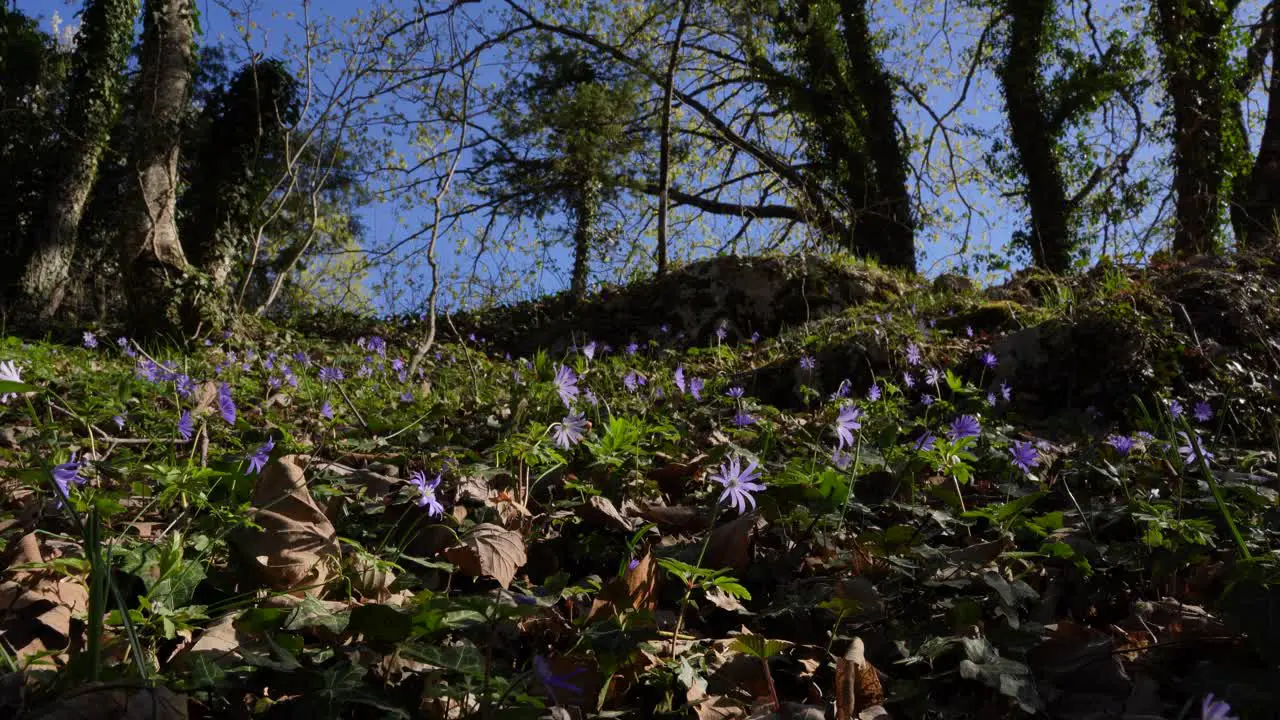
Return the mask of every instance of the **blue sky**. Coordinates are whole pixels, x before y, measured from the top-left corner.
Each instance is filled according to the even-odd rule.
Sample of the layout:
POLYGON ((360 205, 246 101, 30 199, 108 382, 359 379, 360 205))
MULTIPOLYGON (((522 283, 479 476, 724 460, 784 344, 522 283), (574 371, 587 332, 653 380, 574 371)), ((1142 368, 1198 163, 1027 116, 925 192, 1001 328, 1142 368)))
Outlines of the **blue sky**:
MULTIPOLYGON (((946 258, 967 241, 970 254, 981 248, 1000 256, 1011 232, 1023 224, 1023 208, 1000 197, 1000 188, 991 188, 979 172, 957 187, 925 183, 912 186, 921 201, 939 215, 922 229, 919 241, 924 251, 922 270, 935 273, 948 268, 946 258), (962 222, 966 202, 983 213, 971 226, 962 222)), ((893 37, 883 52, 889 67, 921 85, 928 102, 935 109, 947 108, 957 99, 963 75, 963 52, 974 45, 980 25, 965 22, 953 5, 944 25, 941 14, 925 10, 923 17, 909 18, 888 1, 875 4, 882 26, 893 37)), ((955 134, 952 141, 972 144, 960 161, 971 162, 1003 131, 1003 111, 991 73, 984 69, 978 73, 968 101, 952 120, 964 123, 971 133, 967 141, 955 134)), ((389 203, 366 207, 360 215, 371 246, 390 243, 428 222, 431 216, 428 207, 403 209, 389 203)), ((300 0, 252 0, 251 18, 256 22, 255 47, 270 52, 280 47, 285 36, 298 37, 298 22, 288 16, 301 8, 300 0)), ((210 0, 197 0, 201 11, 202 44, 240 42, 236 23, 222 7, 210 0)), ((55 10, 68 23, 83 3, 78 0, 18 0, 17 7, 31 15, 43 17, 42 27, 47 28, 55 10)), ((340 0, 312 0, 312 18, 328 14, 340 19, 348 16, 366 4, 340 0)), ((442 239, 438 249, 444 270, 469 268, 470 257, 458 253, 457 235, 442 239)), ((897 106, 904 125, 918 130, 931 124, 926 110, 904 98, 897 106)), ((392 262, 379 269, 373 281, 384 279, 399 285, 422 279, 404 271, 406 262, 392 262)), ((480 84, 499 78, 503 59, 500 52, 490 52, 477 70, 480 84)), ((1165 147, 1152 143, 1138 155, 1152 173, 1161 173, 1165 147)), ((555 291, 567 284, 565 275, 548 274, 539 281, 536 291, 555 291)), ((1117 11, 1119 0, 1096 0, 1094 6, 1100 18, 1117 11)), ((948 161, 940 142, 928 160, 935 172, 948 161)), ((551 252, 551 260, 564 264, 569 252, 563 246, 551 252)), ((1241 17, 1256 17, 1256 1, 1243 3, 1241 17)), ((912 165, 923 167, 926 160, 918 149, 912 165)), ((463 235, 477 231, 473 222, 458 228, 463 235)), ((407 140, 395 139, 397 149, 408 150, 407 140)), ((1148 96, 1148 111, 1154 120, 1153 96, 1148 96)), ((1265 97, 1255 98, 1255 107, 1265 108, 1265 97)), ((386 302, 378 301, 379 309, 391 309, 386 302)))

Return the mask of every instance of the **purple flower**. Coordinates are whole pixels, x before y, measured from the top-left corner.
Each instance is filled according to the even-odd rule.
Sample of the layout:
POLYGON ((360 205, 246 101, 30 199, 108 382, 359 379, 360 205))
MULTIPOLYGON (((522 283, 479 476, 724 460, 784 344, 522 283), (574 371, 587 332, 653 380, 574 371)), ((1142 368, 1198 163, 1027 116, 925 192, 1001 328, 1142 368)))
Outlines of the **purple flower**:
POLYGON ((971 325, 966 325, 964 329, 967 337, 972 338, 974 334, 974 331, 971 325))
POLYGON ((988 392, 985 397, 986 402, 989 407, 995 407, 996 403, 996 395, 992 392, 988 392))
POLYGON ((1025 474, 1029 474, 1032 467, 1040 465, 1040 459, 1038 451, 1032 443, 1021 441, 1016 441, 1010 450, 1013 460, 1013 464, 1022 470, 1025 474))
POLYGON ((127 337, 123 337, 117 338, 117 344, 122 350, 127 357, 136 357, 136 351, 133 350, 127 337))
POLYGON ((400 401, 405 403, 409 403, 413 402, 414 398, 413 394, 411 390, 405 390, 400 397, 400 401))
POLYGON ((557 370, 553 382, 557 392, 564 405, 569 408, 572 401, 576 399, 579 393, 579 389, 577 385, 577 376, 571 369, 564 365, 560 365, 557 370))
POLYGON ((914 378, 910 372, 904 372, 903 377, 904 383, 907 388, 913 388, 916 382, 914 378))
POLYGON ((838 439, 838 447, 843 448, 853 444, 854 440, 853 432, 861 428, 861 419, 863 414, 860 408, 850 405, 846 405, 840 411, 836 420, 835 429, 838 439))
POLYGON ((321 367, 318 374, 320 382, 337 382, 342 380, 346 377, 343 372, 339 367, 334 366, 332 367, 321 367))
POLYGON ((906 356, 909 365, 918 365, 921 361, 921 351, 917 344, 911 342, 906 349, 906 356))
POLYGON ((432 481, 428 482, 424 474, 420 471, 413 471, 410 478, 410 484, 416 487, 420 493, 417 501, 418 507, 426 507, 428 517, 440 517, 445 509, 436 497, 436 490, 441 482, 441 474, 437 475, 432 481))
POLYGON ((591 389, 585 389, 583 392, 583 397, 588 403, 594 407, 598 405, 598 399, 591 389))
POLYGON ((561 448, 567 450, 582 441, 588 428, 588 423, 583 415, 578 413, 571 413, 562 419, 561 423, 556 423, 553 427, 553 435, 555 444, 561 448))
POLYGON ((1184 409, 1181 403, 1176 400, 1171 400, 1168 405, 1169 411, 1173 418, 1178 418, 1182 416, 1184 409))
POLYGON ((728 389, 725 394, 729 397, 737 399, 742 398, 744 394, 744 389, 739 386, 733 386, 728 389))
POLYGON ((867 395, 868 400, 873 402, 877 401, 881 398, 882 392, 880 386, 874 382, 868 390, 867 395))
POLYGON ((704 386, 704 380, 695 377, 690 379, 688 384, 689 386, 689 392, 695 400, 701 401, 701 391, 704 386))
POLYGON ((632 369, 623 377, 623 383, 628 391, 634 392, 641 386, 645 385, 646 381, 644 377, 632 369))
POLYGON ((754 482, 760 478, 757 464, 752 460, 744 470, 741 466, 741 459, 736 456, 722 464, 718 472, 712 475, 711 479, 721 484, 725 489, 719 497, 717 502, 723 502, 727 499, 738 510, 740 514, 746 512, 746 506, 749 502, 752 508, 756 507, 756 503, 751 493, 761 491, 765 489, 764 485, 754 482))
POLYGON ((1193 415, 1196 420, 1202 423, 1207 422, 1213 417, 1213 412, 1209 403, 1205 401, 1198 401, 1193 408, 1193 415))
POLYGON ((533 660, 535 674, 546 689, 551 697, 554 704, 559 704, 555 697, 555 690, 560 689, 574 695, 581 694, 583 691, 581 687, 569 683, 567 678, 582 672, 586 668, 579 667, 565 677, 561 677, 555 674, 546 658, 541 655, 535 655, 533 660))
POLYGON ((1214 694, 1210 693, 1202 699, 1201 714, 1201 720, 1239 720, 1236 716, 1229 715, 1231 709, 1228 703, 1224 701, 1216 700, 1214 694))
POLYGON ((753 331, 750 340, 752 344, 758 343, 760 339, 760 335, 758 331, 753 331))
POLYGON ((123 430, 125 425, 126 420, 124 415, 115 415, 112 419, 115 423, 119 430, 123 430))
POLYGON ((935 401, 934 396, 926 393, 921 396, 920 400, 923 405, 927 407, 932 405, 935 401))
POLYGON ((674 381, 678 389, 683 393, 686 391, 686 381, 683 366, 678 366, 674 372, 674 381))
POLYGON ((744 427, 752 424, 755 422, 755 418, 742 409, 738 409, 733 418, 734 424, 740 427, 744 427))
POLYGON ((804 370, 811 371, 816 368, 816 360, 811 356, 806 354, 801 356, 799 363, 800 367, 804 370))
POLYGON ((83 346, 88 349, 94 349, 98 347, 98 341, 95 334, 87 330, 83 332, 83 346))
POLYGON ((928 451, 933 449, 937 438, 932 432, 926 432, 915 441, 914 446, 917 451, 928 451))
POLYGON ((1127 436, 1113 434, 1107 438, 1106 443, 1112 446, 1117 452, 1122 457, 1126 456, 1131 452, 1135 445, 1134 440, 1127 436))
POLYGON ((1002 396, 1005 401, 1009 402, 1011 398, 1011 388, 1005 381, 1001 381, 999 388, 1002 396))
POLYGON ((637 353, 639 349, 639 345, 635 342, 632 342, 627 345, 626 350, 627 355, 633 355, 637 353))
POLYGON ((727 337, 727 331, 725 327, 721 326, 716 328, 715 335, 719 341, 723 342, 727 337))
POLYGON ((589 341, 583 348, 583 353, 588 360, 593 360, 595 356, 597 348, 597 343, 594 341, 589 341))
POLYGON ((189 441, 192 437, 194 430, 194 424, 189 410, 184 410, 180 417, 177 427, 177 431, 182 440, 189 441))
POLYGON ((72 453, 68 462, 55 466, 52 470, 52 476, 59 493, 56 504, 60 508, 65 505, 65 501, 69 496, 70 485, 82 486, 86 480, 78 474, 82 464, 76 461, 75 453, 72 453))
POLYGON ((986 351, 981 357, 981 361, 984 366, 989 369, 995 369, 998 365, 998 359, 996 355, 989 351, 986 351))
POLYGON ((382 337, 374 336, 368 339, 367 349, 384 357, 386 353, 386 342, 382 337))
POLYGON ((940 383, 943 377, 941 371, 936 368, 930 368, 926 371, 925 378, 927 384, 936 386, 940 383))
POLYGON ((639 565, 640 561, 638 558, 632 558, 628 564, 628 570, 634 570, 639 565))
POLYGON ((399 372, 405 369, 405 361, 401 358, 397 357, 392 360, 391 366, 394 371, 399 372))
POLYGON ((271 451, 275 448, 274 438, 268 438, 268 440, 260 446, 250 455, 246 457, 249 467, 246 474, 260 473, 268 462, 271 451))
POLYGON ((334 416, 332 405, 327 399, 323 404, 320 410, 321 416, 327 419, 332 420, 334 416))
POLYGON ((236 407, 232 396, 230 386, 226 383, 221 383, 218 388, 217 402, 219 406, 221 416, 228 424, 234 424, 236 419, 236 407))
POLYGON ((1184 445, 1179 446, 1178 450, 1182 457, 1184 464, 1189 465, 1198 464, 1200 459, 1200 454, 1196 452, 1197 445, 1203 453, 1206 464, 1214 458, 1214 454, 1208 451, 1204 446, 1203 440, 1197 435, 1194 444, 1185 432, 1179 432, 1178 435, 1181 439, 1184 445))
POLYGON ((832 457, 833 464, 840 470, 845 470, 852 463, 853 457, 848 453, 844 452, 838 448, 833 448, 832 457))
POLYGON ((956 418, 952 422, 948 431, 949 438, 953 441, 957 441, 966 438, 979 436, 981 429, 980 421, 972 415, 964 414, 956 418))
POLYGON ((851 387, 850 381, 847 378, 842 380, 837 389, 828 397, 832 400, 848 397, 851 387))

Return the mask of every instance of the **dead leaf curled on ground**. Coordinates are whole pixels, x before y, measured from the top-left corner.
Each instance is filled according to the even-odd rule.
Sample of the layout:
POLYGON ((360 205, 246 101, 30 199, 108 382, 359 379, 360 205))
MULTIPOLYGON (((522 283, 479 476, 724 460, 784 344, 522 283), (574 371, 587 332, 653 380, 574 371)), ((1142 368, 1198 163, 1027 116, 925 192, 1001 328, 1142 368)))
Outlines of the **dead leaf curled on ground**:
POLYGON ((740 571, 747 568, 751 561, 751 543, 757 530, 767 524, 758 512, 750 512, 716 528, 709 539, 706 552, 706 566, 713 568, 730 568, 740 571))
POLYGON ((301 456, 289 455, 270 462, 259 477, 254 489, 252 518, 263 530, 238 530, 233 535, 233 541, 245 561, 261 580, 273 589, 290 591, 296 594, 322 586, 329 578, 332 570, 330 561, 340 553, 335 528, 308 492, 301 456))
POLYGON ((656 605, 656 599, 661 577, 659 565, 654 561, 651 553, 647 553, 635 565, 627 570, 621 578, 614 578, 607 583, 594 601, 588 615, 588 623, 617 614, 629 609, 653 610, 656 605))
POLYGON ((66 654, 58 652, 67 648, 71 639, 71 621, 74 615, 84 612, 88 606, 88 590, 79 579, 64 578, 52 572, 33 569, 18 569, 23 566, 43 562, 57 552, 46 546, 43 551, 38 536, 31 532, 20 539, 5 579, 0 584, 0 639, 22 667, 25 659, 47 651, 55 651, 55 658, 65 662, 66 654))
MULTIPOLYGON (((864 712, 882 712, 882 705, 885 696, 876 669, 865 659, 865 642, 855 636, 846 652, 837 663, 836 674, 836 720, 862 720, 864 712)), ((878 715, 872 714, 865 717, 887 717, 887 714, 878 715)))
POLYGON ((587 522, 598 527, 626 532, 634 530, 634 522, 624 517, 607 497, 600 496, 591 496, 586 503, 579 505, 575 508, 576 513, 587 522))
POLYGON ((87 686, 76 690, 72 695, 59 699, 46 711, 33 715, 33 720, 184 720, 189 717, 187 696, 172 692, 166 688, 144 689, 87 686))
POLYGON ((527 558, 524 542, 520 533, 507 530, 500 526, 489 523, 483 523, 476 526, 461 539, 461 544, 445 551, 445 557, 456 565, 463 573, 477 577, 488 576, 497 580, 504 589, 509 587, 519 568, 525 565, 527 558))

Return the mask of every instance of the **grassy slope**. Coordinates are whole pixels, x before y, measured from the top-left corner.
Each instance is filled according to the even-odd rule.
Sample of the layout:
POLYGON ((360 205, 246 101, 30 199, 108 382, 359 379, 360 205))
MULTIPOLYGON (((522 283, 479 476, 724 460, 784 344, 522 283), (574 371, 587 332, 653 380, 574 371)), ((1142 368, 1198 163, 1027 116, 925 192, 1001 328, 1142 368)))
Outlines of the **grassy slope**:
MULTIPOLYGON (((179 349, 141 348, 170 370, 157 373, 104 336, 97 350, 7 339, 0 360, 14 360, 34 392, 4 406, 0 522, 6 597, 41 601, 24 612, 0 610, 3 647, 50 648, 47 656, 10 657, 28 676, 0 682, 0 707, 31 715, 70 704, 67 693, 93 677, 110 682, 145 675, 183 695, 196 717, 541 717, 550 703, 655 716, 735 717, 777 701, 833 709, 839 659, 857 637, 883 682, 884 706, 897 717, 994 717, 1124 711, 1171 718, 1212 691, 1252 718, 1277 707, 1276 576, 1275 375, 1274 268, 1211 263, 1139 274, 1110 271, 1068 282, 1031 277, 988 295, 910 289, 759 340, 680 346, 654 338, 632 355, 621 347, 505 361, 499 348, 451 343, 430 357, 421 377, 401 377, 392 361, 412 355, 406 336, 392 336, 385 353, 285 331, 179 349), (305 476, 310 505, 297 497, 265 514, 246 460, 271 437, 275 445, 265 477, 285 478, 287 455, 305 476), (720 502, 714 475, 733 457, 760 464, 764 489, 748 517, 720 502), (552 380, 562 362, 579 377, 576 407, 590 424, 582 443, 563 449, 553 441, 567 411, 552 380), (113 583, 133 622, 128 633, 111 592, 95 604, 80 586, 109 546, 113 583), (83 463, 67 509, 57 507, 48 470, 74 453, 83 463), (1208 469, 1185 463, 1176 432, 1192 427, 1215 458, 1208 469), (413 471, 440 478, 441 517, 419 504, 413 471), (837 451, 836 421, 847 402, 861 411, 850 445, 837 451), (109 610, 99 644, 58 605, 94 625, 93 605, 109 610), (960 414, 979 420, 979 436, 952 442, 946 434, 960 414), (226 383, 237 406, 234 424, 222 418, 213 384, 226 383), (674 368, 704 382, 698 399, 675 387, 674 368), (182 411, 193 411, 194 440, 176 441, 182 411), (282 572, 281 558, 314 561, 321 567, 282 572), (1116 434, 1138 441, 1127 456, 1105 441, 1116 434), (732 642, 743 630, 783 644, 732 642), (318 368, 341 368, 343 381, 321 382, 318 368), (1025 470, 1013 464, 1015 446, 1037 464, 1025 470), (86 558, 81 532, 104 538, 86 558), (1207 422, 1190 417, 1201 400, 1213 410, 1207 422)), ((858 710, 880 701, 862 664, 858 710)), ((112 685, 94 694, 119 700, 129 692, 112 685)))

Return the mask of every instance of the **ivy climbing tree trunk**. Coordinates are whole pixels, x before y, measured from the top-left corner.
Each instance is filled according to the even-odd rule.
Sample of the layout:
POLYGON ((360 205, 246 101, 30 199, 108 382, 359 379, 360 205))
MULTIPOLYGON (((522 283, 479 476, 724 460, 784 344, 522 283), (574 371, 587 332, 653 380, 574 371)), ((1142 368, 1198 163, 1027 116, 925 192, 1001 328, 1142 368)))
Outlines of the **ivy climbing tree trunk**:
POLYGON ((1054 153, 1055 134, 1049 119, 1042 77, 1042 67, 1048 23, 1054 10, 1053 0, 1010 0, 1004 4, 1010 20, 1006 58, 999 69, 1011 138, 1026 182, 1026 198, 1030 213, 1029 243, 1035 264, 1054 273, 1064 273, 1070 269, 1070 225, 1067 192, 1059 163, 1054 153))
POLYGON ((25 263, 20 290, 23 310, 45 321, 56 313, 65 296, 78 241, 78 230, 90 192, 96 179, 99 162, 119 113, 125 65, 132 42, 134 22, 138 11, 137 0, 91 0, 86 3, 73 57, 65 108, 59 133, 61 138, 55 174, 50 188, 44 224, 25 263))
POLYGON ((172 319, 166 314, 173 298, 174 283, 184 275, 187 263, 178 237, 175 214, 181 122, 188 100, 193 62, 193 10, 190 0, 146 0, 137 127, 130 165, 138 181, 131 195, 120 237, 120 255, 132 324, 143 330, 155 330, 169 325, 172 319))
POLYGON ((1280 237, 1280 31, 1280 2, 1274 2, 1271 6, 1270 28, 1271 64, 1267 115, 1258 153, 1247 181, 1247 194, 1243 204, 1242 223, 1244 235, 1241 241, 1246 247, 1260 247, 1275 243, 1280 237))
POLYGON ((656 250, 657 258, 657 274, 662 275, 666 273, 668 258, 668 244, 667 240, 670 184, 671 126, 672 99, 680 49, 690 10, 691 0, 682 0, 681 11, 670 51, 664 79, 660 137, 659 182, 658 221, 656 250))
POLYGON ((916 271, 913 216, 907 182, 907 149, 898 132, 893 89, 882 61, 874 52, 866 0, 842 0, 840 10, 844 28, 845 48, 852 84, 862 102, 866 117, 863 133, 874 168, 877 201, 864 207, 855 232, 861 235, 860 242, 885 264, 912 272, 916 271))
POLYGON ((600 203, 599 181, 589 179, 577 195, 573 212, 575 220, 574 235, 574 256, 570 287, 572 297, 576 302, 586 299, 590 264, 590 252, 593 246, 593 236, 600 203))
POLYGON ((1173 145, 1175 208, 1174 253, 1184 256, 1212 252, 1219 248, 1221 197, 1225 176, 1224 119, 1226 115, 1226 89, 1230 80, 1228 72, 1229 48, 1226 26, 1236 3, 1219 0, 1155 0, 1155 23, 1163 70, 1173 118, 1173 145))

